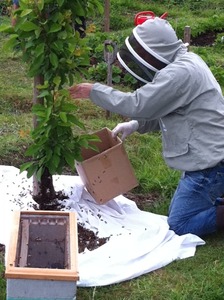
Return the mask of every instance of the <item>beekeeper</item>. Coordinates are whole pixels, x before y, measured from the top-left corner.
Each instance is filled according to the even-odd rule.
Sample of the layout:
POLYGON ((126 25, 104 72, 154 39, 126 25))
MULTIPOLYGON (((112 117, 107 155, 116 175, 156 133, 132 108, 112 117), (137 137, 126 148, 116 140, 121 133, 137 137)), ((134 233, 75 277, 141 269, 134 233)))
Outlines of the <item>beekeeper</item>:
POLYGON ((73 98, 90 98, 92 102, 106 110, 129 117, 131 121, 118 124, 113 131, 114 135, 122 134, 123 139, 135 131, 143 133, 161 130, 162 134, 163 152, 164 159, 169 167, 182 171, 182 175, 170 205, 168 221, 171 230, 180 235, 188 233, 192 233, 201 236, 212 233, 224 227, 224 205, 222 205, 224 192, 224 99, 219 85, 207 65, 198 55, 187 51, 186 45, 177 37, 175 32, 167 20, 155 17, 134 28, 131 35, 127 37, 117 56, 121 65, 143 85, 133 92, 122 92, 111 87, 98 83, 81 83, 70 88, 70 93, 73 98))

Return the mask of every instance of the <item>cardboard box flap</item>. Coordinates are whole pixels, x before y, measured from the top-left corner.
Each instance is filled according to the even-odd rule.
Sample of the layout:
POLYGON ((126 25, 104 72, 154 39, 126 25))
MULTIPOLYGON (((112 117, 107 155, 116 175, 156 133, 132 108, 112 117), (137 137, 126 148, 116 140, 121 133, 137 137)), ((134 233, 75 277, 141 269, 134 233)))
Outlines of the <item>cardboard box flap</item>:
POLYGON ((83 148, 81 153, 83 160, 86 160, 95 156, 105 151, 106 150, 111 148, 117 145, 122 143, 122 141, 118 138, 114 139, 111 134, 111 132, 108 128, 104 128, 96 133, 95 134, 99 137, 100 141, 98 142, 92 142, 92 145, 96 146, 98 149, 98 151, 95 151, 91 149, 87 149, 83 148))

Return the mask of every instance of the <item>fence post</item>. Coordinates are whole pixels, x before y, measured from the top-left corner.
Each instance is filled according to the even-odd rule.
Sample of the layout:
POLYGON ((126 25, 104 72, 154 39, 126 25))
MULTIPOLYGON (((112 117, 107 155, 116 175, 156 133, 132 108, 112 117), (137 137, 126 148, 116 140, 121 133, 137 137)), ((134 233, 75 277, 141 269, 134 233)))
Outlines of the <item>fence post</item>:
POLYGON ((188 43, 188 51, 190 51, 191 34, 191 30, 190 26, 185 26, 184 31, 184 43, 188 43))
MULTIPOLYGON (((117 50, 117 46, 116 42, 114 42, 110 40, 106 40, 104 43, 104 59, 107 64, 107 84, 108 86, 112 86, 112 65, 116 59, 117 50)), ((107 118, 110 116, 110 112, 108 111, 106 111, 106 116, 107 118)))

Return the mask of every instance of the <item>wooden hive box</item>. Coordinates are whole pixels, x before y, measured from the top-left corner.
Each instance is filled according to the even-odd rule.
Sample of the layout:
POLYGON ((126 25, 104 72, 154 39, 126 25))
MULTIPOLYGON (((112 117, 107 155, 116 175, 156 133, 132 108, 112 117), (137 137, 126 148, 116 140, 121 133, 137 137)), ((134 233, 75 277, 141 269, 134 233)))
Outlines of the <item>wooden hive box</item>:
POLYGON ((28 299, 45 299, 74 300, 76 297, 76 283, 79 278, 77 267, 78 243, 77 223, 75 212, 41 211, 18 211, 14 212, 13 225, 7 259, 5 276, 7 280, 7 300, 28 299))

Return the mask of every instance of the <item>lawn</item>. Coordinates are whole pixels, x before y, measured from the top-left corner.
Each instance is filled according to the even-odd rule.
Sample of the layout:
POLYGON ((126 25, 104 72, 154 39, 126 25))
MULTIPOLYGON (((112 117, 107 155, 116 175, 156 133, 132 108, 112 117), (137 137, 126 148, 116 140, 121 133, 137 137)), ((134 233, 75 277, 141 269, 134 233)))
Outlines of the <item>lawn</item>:
MULTIPOLYGON (((77 300, 189 300, 220 300, 224 299, 223 271, 224 267, 223 255, 224 237, 223 232, 204 238, 206 245, 198 247, 194 257, 176 261, 161 269, 126 282, 105 287, 87 288, 78 288, 77 295, 77 300)), ((204 32, 218 30, 217 40, 210 46, 192 46, 191 50, 201 55, 211 68, 224 91, 224 59, 223 54, 224 46, 221 42, 221 38, 224 33, 224 8, 221 0, 177 1, 138 1, 112 0, 111 5, 111 25, 112 29, 108 36, 125 37, 126 32, 133 27, 133 17, 136 12, 146 10, 152 10, 159 15, 168 10, 171 23, 175 26, 181 39, 183 35, 184 25, 190 25, 192 29, 192 35, 196 37, 204 32)), ((4 49, 3 45, 8 37, 0 34, 0 64, 1 68, 0 79, 0 165, 12 165, 18 167, 28 159, 23 155, 31 141, 29 133, 32 128, 32 116, 31 112, 32 100, 32 79, 27 77, 26 67, 21 61, 21 56, 19 52, 14 53, 4 49)), ((179 178, 179 172, 169 169, 164 163, 161 152, 161 142, 159 134, 143 135, 134 134, 125 141, 125 146, 139 181, 139 187, 131 191, 136 195, 156 195, 156 201, 142 203, 141 208, 151 212, 166 215, 168 210, 169 203, 179 178)), ((95 106, 89 101, 77 101, 78 109, 77 114, 79 118, 83 120, 88 131, 94 131, 106 126, 111 129, 119 122, 124 121, 121 116, 113 114, 108 119, 104 110, 95 106)), ((0 299, 5 299, 6 295, 5 286, 3 257, 0 253, 0 299)), ((96 30, 93 41, 99 41, 103 17, 98 17, 90 22, 95 24, 96 30)), ((103 57, 102 49, 100 45, 95 51, 95 56, 99 59, 103 57)), ((117 87, 126 90, 132 89, 130 85, 116 83, 117 87)), ((6 17, 0 17, 0 24, 10 22, 6 17)), ((64 171, 70 173, 69 169, 64 171)))

